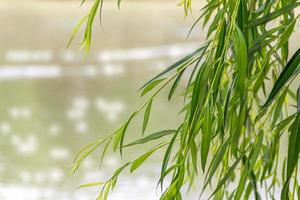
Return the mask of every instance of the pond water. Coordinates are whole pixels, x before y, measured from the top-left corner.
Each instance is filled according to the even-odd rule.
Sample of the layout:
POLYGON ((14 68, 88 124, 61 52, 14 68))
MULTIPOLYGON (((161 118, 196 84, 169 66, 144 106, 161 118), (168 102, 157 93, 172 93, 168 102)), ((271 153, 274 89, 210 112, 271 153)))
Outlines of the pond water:
MULTIPOLYGON (((195 17, 184 18, 182 10, 172 1, 157 2, 149 1, 125 1, 120 11, 115 3, 107 2, 104 7, 103 24, 103 32, 96 23, 92 49, 88 55, 79 50, 80 44, 80 37, 75 40, 71 48, 65 49, 73 26, 86 12, 90 5, 79 8, 80 1, 24 1, 1 0, 0 5, 0 89, 1 93, 0 110, 0 199, 7 200, 77 200, 94 199, 97 194, 97 188, 89 189, 76 189, 80 184, 103 181, 110 176, 113 170, 124 162, 147 150, 151 146, 142 147, 137 151, 129 150, 125 152, 124 160, 110 153, 99 171, 99 152, 87 159, 75 175, 69 175, 71 165, 75 154, 86 144, 96 139, 102 138, 120 126, 138 106, 145 101, 136 91, 140 85, 179 58, 195 49, 205 38, 203 33, 196 32, 187 40, 186 35, 195 17)), ((158 199, 156 188, 161 158, 158 154, 148 162, 143 169, 132 175, 125 174, 120 179, 118 188, 111 195, 112 200, 158 199)), ((175 127, 181 116, 177 114, 182 103, 181 98, 175 98, 171 102, 167 101, 166 91, 155 101, 148 132, 175 127)), ((128 141, 141 137, 141 119, 140 116, 129 130, 128 141)), ((299 46, 299 40, 295 40, 294 46, 299 46)))
MULTIPOLYGON (((90 5, 79 8, 79 1, 0 1, 0 88, 1 92, 0 117, 0 200, 33 200, 37 199, 50 200, 76 200, 95 199, 98 189, 76 189, 80 184, 103 181, 111 175, 113 169, 124 163, 117 155, 109 154, 99 171, 99 152, 88 158, 78 172, 72 176, 68 174, 75 154, 87 143, 105 136, 120 126, 138 106, 147 99, 142 99, 136 91, 140 85, 180 57, 195 49, 203 37, 192 35, 189 40, 184 39, 194 18, 185 19, 181 9, 172 2, 159 3, 135 2, 127 1, 119 12, 115 3, 107 2, 103 19, 104 33, 96 23, 92 49, 88 56, 79 50, 80 37, 75 40, 71 48, 65 49, 72 30, 78 19, 86 13, 90 5)), ((160 156, 155 156, 144 168, 131 176, 125 174, 120 179, 118 189, 112 193, 111 199, 157 199, 155 192, 158 175, 160 156)), ((148 133, 164 128, 174 127, 180 118, 177 114, 182 103, 179 97, 168 103, 165 93, 154 102, 154 110, 149 127, 148 133)), ((141 137, 141 118, 138 118, 130 129, 128 141, 141 137)), ((149 147, 144 147, 138 151, 127 150, 124 157, 129 159, 146 151, 149 147)))

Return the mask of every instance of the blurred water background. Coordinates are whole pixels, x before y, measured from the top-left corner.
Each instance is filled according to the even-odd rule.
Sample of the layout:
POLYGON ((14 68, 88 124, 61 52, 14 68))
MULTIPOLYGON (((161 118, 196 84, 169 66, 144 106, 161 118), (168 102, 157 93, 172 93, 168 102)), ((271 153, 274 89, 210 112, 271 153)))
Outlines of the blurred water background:
MULTIPOLYGON (((80 37, 75 40, 71 48, 65 49, 72 30, 78 20, 85 15, 91 4, 89 2, 80 9, 80 1, 0 0, 0 6, 0 138, 0 200, 82 200, 95 199, 98 188, 86 189, 75 189, 81 184, 102 181, 109 177, 114 170, 124 162, 116 155, 109 154, 100 171, 99 166, 100 152, 87 159, 76 175, 69 176, 70 167, 75 154, 86 144, 96 139, 101 138, 115 130, 145 99, 139 97, 136 91, 141 84, 182 56, 194 50, 205 38, 205 30, 198 29, 186 40, 186 36, 198 13, 185 18, 182 9, 178 7, 174 1, 124 1, 119 11, 115 1, 106 1, 104 5, 103 23, 104 32, 95 24, 92 48, 88 56, 80 49, 80 37)), ((130 176, 125 174, 120 178, 118 187, 111 195, 111 200, 157 200, 156 187, 161 157, 155 154, 143 169, 130 176)), ((168 103, 165 92, 155 101, 148 133, 159 130, 176 127, 180 118, 177 114, 183 102, 179 97, 168 103)), ((135 125, 130 128, 128 142, 141 137, 141 118, 137 118, 135 125)), ((148 146, 138 149, 125 151, 124 158, 129 159, 147 150, 148 146)), ((294 37, 293 47, 299 47, 299 31, 294 37)))

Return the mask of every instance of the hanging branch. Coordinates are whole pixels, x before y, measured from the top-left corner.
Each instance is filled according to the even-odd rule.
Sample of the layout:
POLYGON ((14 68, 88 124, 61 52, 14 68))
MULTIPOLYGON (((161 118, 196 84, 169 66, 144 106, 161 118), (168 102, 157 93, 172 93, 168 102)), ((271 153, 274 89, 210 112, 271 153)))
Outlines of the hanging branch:
MULTIPOLYGON (((160 175, 158 182, 162 189, 161 200, 182 200, 184 192, 183 186, 189 183, 189 187, 201 182, 202 188, 196 187, 202 199, 231 199, 235 200, 250 199, 251 195, 257 200, 262 199, 262 195, 266 198, 278 199, 277 188, 281 188, 281 200, 287 200, 296 197, 296 190, 300 191, 300 186, 297 180, 300 146, 300 86, 297 93, 290 85, 300 73, 300 48, 290 57, 289 52, 289 42, 297 23, 299 16, 294 12, 300 5, 299 0, 250 0, 209 0, 201 10, 200 16, 191 28, 195 30, 198 23, 208 26, 207 42, 186 56, 179 60, 149 81, 140 88, 141 96, 149 95, 144 104, 129 116, 128 120, 113 133, 106 138, 89 144, 79 152, 74 162, 73 172, 75 172, 86 157, 90 155, 104 144, 101 162, 110 145, 115 153, 118 149, 123 160, 123 151, 130 147, 140 151, 136 145, 142 145, 151 142, 158 142, 151 149, 134 160, 126 162, 123 166, 116 170, 112 177, 103 184, 97 199, 105 200, 116 185, 119 176, 126 168, 130 168, 130 172, 136 171, 150 156, 159 151, 164 150, 160 175), (151 134, 147 133, 147 127, 157 95, 163 90, 169 89, 169 100, 175 97, 179 88, 183 89, 183 95, 184 105, 180 112, 185 115, 177 127, 171 130, 163 130, 151 134), (141 138, 127 144, 127 129, 142 112, 144 117, 141 132, 141 138), (292 116, 284 108, 296 104, 295 112, 292 116), (288 148, 281 144, 287 137, 289 141, 288 148), (186 74, 189 78, 187 84, 181 79, 186 74), (282 177, 278 175, 278 169, 282 169, 282 177), (212 187, 212 192, 207 191, 208 184, 212 187), (165 179, 171 180, 165 188, 165 179), (287 156, 281 161, 282 153, 287 156), (204 175, 200 176, 200 170, 204 175), (258 188, 264 185, 264 189, 258 188)), ((76 26, 71 38, 72 40, 82 24, 86 26, 83 42, 83 46, 89 49, 92 37, 92 29, 94 18, 97 13, 101 15, 103 0, 94 0, 94 4, 86 17, 76 26)), ((182 0, 181 5, 184 9, 185 16, 192 10, 192 0, 182 0)), ((119 8, 121 0, 116 1, 119 8)), ((96 183, 88 184, 92 186, 96 183)))

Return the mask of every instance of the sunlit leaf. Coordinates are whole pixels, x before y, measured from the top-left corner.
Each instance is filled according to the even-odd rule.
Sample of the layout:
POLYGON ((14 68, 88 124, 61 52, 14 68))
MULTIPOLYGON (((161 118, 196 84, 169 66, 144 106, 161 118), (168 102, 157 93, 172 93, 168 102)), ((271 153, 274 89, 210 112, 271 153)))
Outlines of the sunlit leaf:
POLYGON ((162 137, 170 135, 175 133, 177 131, 175 130, 164 130, 162 131, 156 132, 150 135, 146 136, 146 137, 135 141, 126 145, 123 146, 126 147, 133 146, 135 145, 142 144, 155 140, 160 139, 162 137))
POLYGON ((181 59, 170 66, 154 77, 142 86, 139 90, 141 90, 143 89, 155 80, 158 79, 168 73, 176 69, 182 65, 183 64, 190 60, 195 56, 206 48, 209 43, 205 44, 204 45, 193 52, 181 59))
POLYGON ((145 87, 141 94, 141 96, 143 96, 147 93, 151 91, 153 89, 159 84, 165 80, 167 79, 157 79, 159 80, 155 80, 145 87))
POLYGON ((90 187, 99 186, 105 183, 101 182, 93 182, 95 183, 90 183, 81 185, 77 188, 81 188, 90 187))
POLYGON ((145 131, 148 123, 151 109, 153 100, 152 98, 151 100, 148 104, 147 106, 144 114, 143 127, 142 133, 144 134, 145 131))

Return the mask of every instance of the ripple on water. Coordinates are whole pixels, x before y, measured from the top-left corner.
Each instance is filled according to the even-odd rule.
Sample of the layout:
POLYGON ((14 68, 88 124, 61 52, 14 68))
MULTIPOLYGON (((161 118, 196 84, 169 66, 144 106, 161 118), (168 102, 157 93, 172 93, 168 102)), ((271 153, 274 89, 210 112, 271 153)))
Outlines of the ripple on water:
POLYGON ((101 97, 98 97, 95 102, 96 107, 98 111, 104 114, 106 118, 109 122, 114 122, 116 121, 118 117, 124 109, 124 103, 119 100, 113 101, 109 101, 101 97))
POLYGON ((36 152, 38 144, 37 138, 36 135, 33 134, 28 136, 24 136, 22 137, 18 134, 13 134, 11 137, 11 142, 15 149, 21 154, 31 154, 35 152, 36 152))

